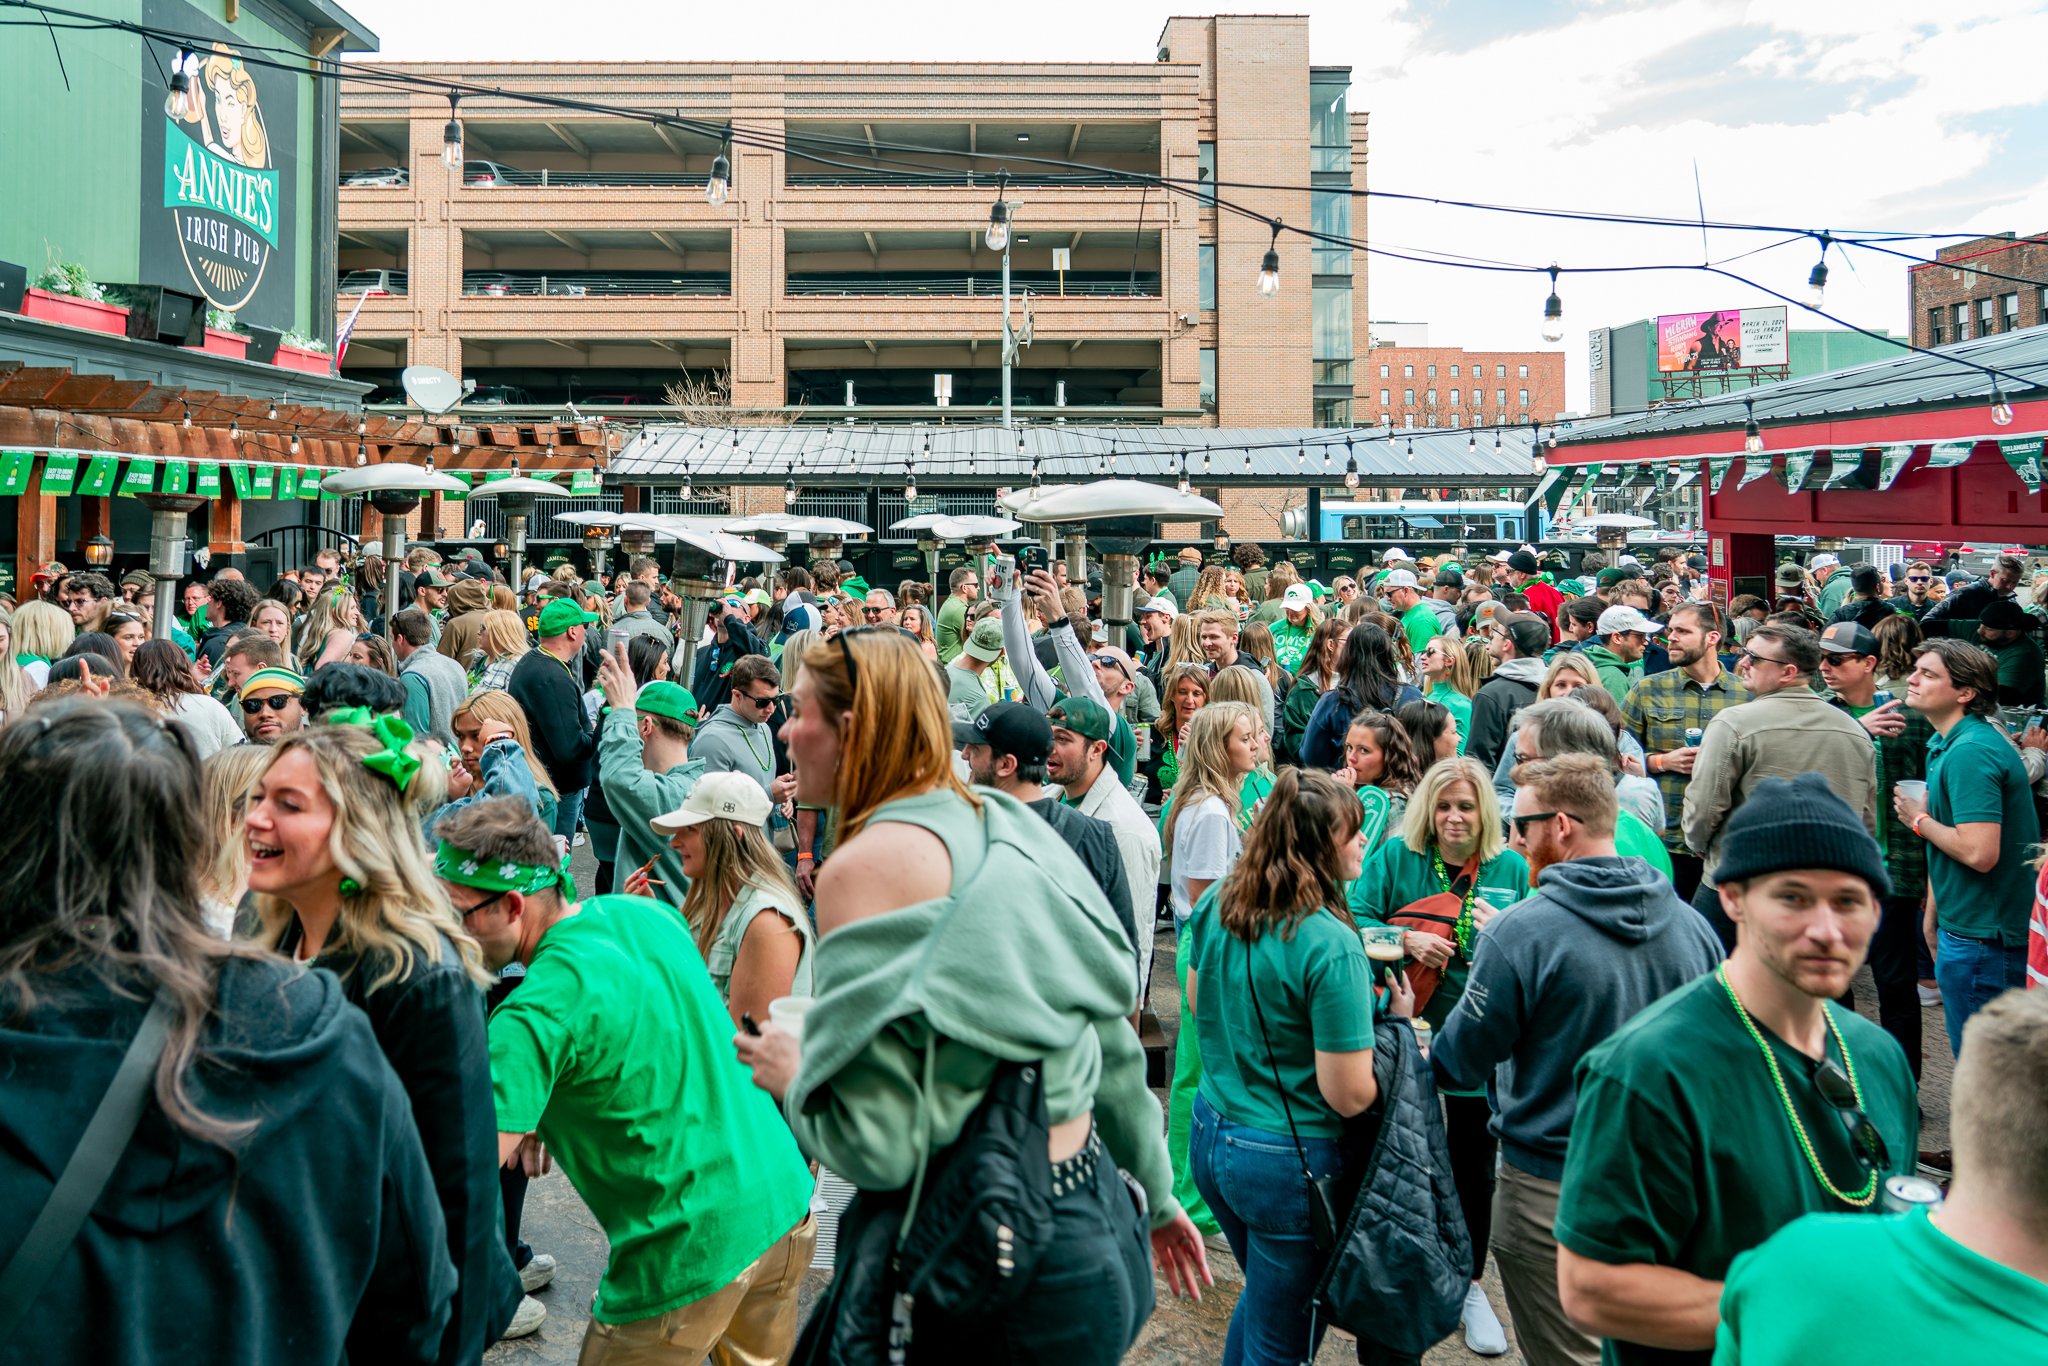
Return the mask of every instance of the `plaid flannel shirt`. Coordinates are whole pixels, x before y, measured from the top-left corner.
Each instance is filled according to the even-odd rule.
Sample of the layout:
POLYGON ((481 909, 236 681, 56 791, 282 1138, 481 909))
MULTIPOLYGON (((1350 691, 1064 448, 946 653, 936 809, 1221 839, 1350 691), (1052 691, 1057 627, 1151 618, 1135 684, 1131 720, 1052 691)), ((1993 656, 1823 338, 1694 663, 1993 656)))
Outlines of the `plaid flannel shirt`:
MULTIPOLYGON (((1897 819, 1891 803, 1892 786, 1902 780, 1925 780, 1929 746, 1936 732, 1919 712, 1902 706, 1899 711, 1906 721, 1906 729, 1897 736, 1875 737, 1878 788, 1877 833, 1894 899, 1922 900, 1927 886, 1927 843, 1897 819)), ((1847 705, 1837 696, 1830 699, 1834 706, 1853 716, 1847 705)))
MULTIPOLYGON (((1644 676, 1632 685, 1622 703, 1624 726, 1643 747, 1646 756, 1681 749, 1687 745, 1686 729, 1704 730, 1712 719, 1726 708, 1753 700, 1749 688, 1724 667, 1711 685, 1703 687, 1679 668, 1644 676)), ((1678 772, 1652 772, 1666 803, 1666 821, 1662 836, 1669 851, 1690 856, 1682 831, 1683 802, 1689 776, 1678 772)))

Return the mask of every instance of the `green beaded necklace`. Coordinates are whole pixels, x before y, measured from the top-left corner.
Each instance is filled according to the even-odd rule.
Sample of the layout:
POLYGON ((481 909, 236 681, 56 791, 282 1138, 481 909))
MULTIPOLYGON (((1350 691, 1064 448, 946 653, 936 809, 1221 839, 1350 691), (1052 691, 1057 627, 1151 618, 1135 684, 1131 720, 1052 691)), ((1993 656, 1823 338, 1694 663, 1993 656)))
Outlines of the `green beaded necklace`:
MULTIPOLYGON (((1773 1052, 1736 994, 1722 966, 1715 973, 1741 1021, 1762 1052, 1785 1112, 1810 1168, 1825 1191, 1841 1202, 1856 1208, 1866 1208, 1874 1201, 1880 1175, 1873 1166, 1862 1189, 1857 1194, 1849 1194, 1837 1188, 1820 1164, 1807 1132, 1790 1098, 1781 1070, 1773 1052)), ((1846 1043, 1832 1015, 1823 1003, 1823 1016, 1841 1054, 1858 1108, 1864 1106, 1855 1067, 1846 1043)))
MULTIPOLYGON (((1455 941, 1460 955, 1469 960, 1471 956, 1471 940, 1475 932, 1473 912, 1478 890, 1478 869, 1468 884, 1454 928, 1455 941)), ((1452 893, 1454 882, 1442 857, 1441 850, 1432 844, 1433 869, 1445 894, 1452 893)))

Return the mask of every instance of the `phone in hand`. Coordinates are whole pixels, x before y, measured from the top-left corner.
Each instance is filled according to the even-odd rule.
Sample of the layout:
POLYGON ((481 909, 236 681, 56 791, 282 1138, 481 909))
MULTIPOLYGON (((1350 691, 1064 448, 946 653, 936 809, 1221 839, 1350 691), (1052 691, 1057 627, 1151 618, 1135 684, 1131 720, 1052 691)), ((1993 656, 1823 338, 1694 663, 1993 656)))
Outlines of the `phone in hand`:
POLYGON ((743 1032, 750 1036, 758 1037, 762 1034, 750 1012, 743 1012, 740 1022, 743 1032))
POLYGON ((1046 555, 1042 546, 1026 546, 1020 548, 1015 559, 1020 576, 1036 570, 1043 570, 1047 568, 1046 555))

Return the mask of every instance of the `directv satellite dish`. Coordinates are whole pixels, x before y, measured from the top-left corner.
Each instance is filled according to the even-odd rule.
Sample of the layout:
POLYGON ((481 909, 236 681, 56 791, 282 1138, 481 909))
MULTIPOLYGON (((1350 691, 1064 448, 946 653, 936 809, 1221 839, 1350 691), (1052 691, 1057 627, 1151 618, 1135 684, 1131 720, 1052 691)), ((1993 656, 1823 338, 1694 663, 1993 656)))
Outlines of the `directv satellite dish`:
POLYGON ((413 365, 404 369, 401 376, 403 389, 412 404, 431 414, 443 414, 461 402, 464 392, 462 382, 445 370, 427 365, 413 365))

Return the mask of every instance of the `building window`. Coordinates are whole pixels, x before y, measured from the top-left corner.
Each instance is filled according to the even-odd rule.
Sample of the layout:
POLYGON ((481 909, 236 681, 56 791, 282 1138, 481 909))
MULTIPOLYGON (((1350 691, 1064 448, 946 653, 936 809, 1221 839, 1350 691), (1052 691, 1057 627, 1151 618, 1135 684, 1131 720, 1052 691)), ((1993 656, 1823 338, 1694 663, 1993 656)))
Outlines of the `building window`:
POLYGON ((1215 348, 1202 348, 1200 352, 1200 404, 1206 410, 1214 410, 1217 406, 1217 354, 1215 348))
POLYGON ((1216 274, 1217 248, 1214 243, 1199 243, 1198 248, 1198 274, 1199 308, 1205 311, 1214 311, 1216 307, 1216 274))
POLYGON ((1413 429, 1416 424, 1414 414, 1404 414, 1403 425, 1404 429, 1413 429))
POLYGON ((1978 333, 1979 337, 1992 335, 1995 330, 1995 300, 1988 296, 1977 301, 1978 325, 1978 333))
MULTIPOLYGON (((1352 202, 1348 191, 1311 189, 1311 227, 1314 232, 1334 239, 1350 239, 1352 226, 1352 202)), ((1349 275, 1353 272, 1351 247, 1340 242, 1327 241, 1312 237, 1312 273, 1322 275, 1349 275)))
POLYGON ((1414 406, 1415 400, 1415 390, 1411 388, 1404 389, 1404 405, 1410 407, 1414 406))
POLYGON ((1506 389, 1496 389, 1495 394, 1495 400, 1498 405, 1505 405, 1506 401, 1506 389))
MULTIPOLYGON (((1198 180, 1205 187, 1213 187, 1217 179, 1216 147, 1213 141, 1198 142, 1198 180)), ((1204 197, 1214 202, 1213 188, 1209 188, 1204 190, 1204 197)))
POLYGON ((1313 414, 1313 425, 1320 427, 1332 427, 1341 428, 1351 426, 1352 399, 1346 398, 1319 398, 1312 400, 1313 414))
POLYGON ((1425 407, 1432 410, 1436 408, 1438 401, 1438 391, 1434 388, 1430 388, 1425 391, 1425 407))
POLYGON ((1521 388, 1518 392, 1518 407, 1525 410, 1529 407, 1529 390, 1521 388))
POLYGON ((1426 366, 1428 378, 1433 379, 1437 377, 1438 367, 1434 364, 1430 364, 1426 366))
POLYGON ((1383 388, 1380 392, 1379 402, 1383 408, 1391 405, 1390 390, 1383 388))
POLYGON ((1382 379, 1390 378, 1391 365, 1386 364, 1382 364, 1379 369, 1379 374, 1382 379))
POLYGON ((1944 343, 1944 331, 1945 311, 1939 307, 1930 307, 1928 311, 1929 345, 1938 347, 1944 343))
POLYGON ((1334 79, 1318 80, 1312 73, 1310 91, 1311 99, 1310 120, 1312 172, 1342 172, 1351 170, 1351 146, 1348 116, 1348 84, 1334 79))
POLYGON ((2014 292, 2001 296, 2002 330, 2010 332, 2019 329, 2019 295, 2014 292))
POLYGON ((1453 387, 1449 392, 1449 401, 1450 405, 1455 406, 1459 405, 1461 392, 1459 388, 1453 387))
POLYGON ((1450 377, 1455 378, 1460 377, 1460 366, 1457 362, 1450 365, 1450 377))
POLYGON ((1415 374, 1415 370, 1413 364, 1404 364, 1403 369, 1403 378, 1413 378, 1415 374))
POLYGON ((1529 377, 1529 367, 1525 364, 1518 365, 1518 377, 1525 379, 1529 377))
POLYGON ((1969 310, 1967 302, 1953 305, 1951 312, 1953 327, 1953 340, 1960 341, 1969 339, 1969 310))
POLYGON ((1352 383, 1352 364, 1350 360, 1340 359, 1318 359, 1313 362, 1314 376, 1314 383, 1318 385, 1337 385, 1349 387, 1352 383))
POLYGON ((1317 360, 1350 360, 1353 350, 1352 290, 1348 284, 1330 286, 1316 285, 1312 287, 1312 357, 1317 360))
POLYGON ((1507 373, 1505 365, 1496 365, 1495 370, 1495 374, 1496 378, 1505 378, 1507 373))

